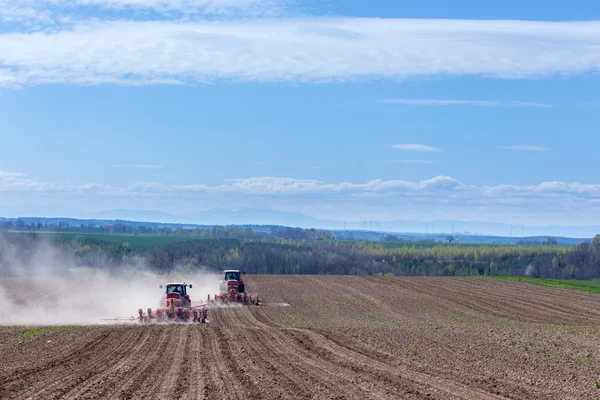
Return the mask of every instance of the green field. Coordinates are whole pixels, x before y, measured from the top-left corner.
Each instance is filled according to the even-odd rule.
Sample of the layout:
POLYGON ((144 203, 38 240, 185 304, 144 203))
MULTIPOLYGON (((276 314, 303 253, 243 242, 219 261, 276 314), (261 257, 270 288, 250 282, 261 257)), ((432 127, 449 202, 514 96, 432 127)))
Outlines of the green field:
POLYGON ((95 233, 63 232, 35 232, 35 235, 45 239, 52 239, 68 241, 78 238, 83 238, 99 240, 112 243, 122 244, 127 242, 134 250, 145 250, 152 247, 169 243, 173 243, 197 239, 199 238, 194 237, 166 236, 154 235, 146 235, 95 233))
POLYGON ((388 248, 391 249, 407 247, 408 248, 432 248, 436 246, 450 246, 473 247, 479 247, 483 246, 494 247, 499 245, 491 244, 471 244, 455 243, 451 244, 446 242, 438 243, 440 242, 431 242, 419 241, 411 242, 403 241, 397 242, 391 241, 393 242, 381 242, 384 248, 388 248))
POLYGON ((71 326, 58 326, 45 328, 41 328, 33 330, 27 331, 18 335, 13 337, 13 340, 17 341, 23 339, 31 337, 36 335, 53 332, 62 331, 70 329, 76 329, 81 327, 79 326, 75 326, 69 325, 71 326))
POLYGON ((494 278, 517 282, 527 283, 551 288, 555 288, 575 290, 592 293, 600 294, 600 280, 564 280, 554 279, 532 278, 525 277, 503 276, 494 277, 494 278))
MULTIPOLYGON (((341 239, 334 242, 341 244, 355 245, 358 244, 373 244, 380 245, 384 248, 388 249, 405 248, 432 248, 436 246, 482 246, 478 244, 453 244, 433 242, 415 241, 392 241, 388 242, 384 241, 373 241, 359 240, 341 239)), ((327 241, 314 241, 314 243, 327 243, 327 241)))

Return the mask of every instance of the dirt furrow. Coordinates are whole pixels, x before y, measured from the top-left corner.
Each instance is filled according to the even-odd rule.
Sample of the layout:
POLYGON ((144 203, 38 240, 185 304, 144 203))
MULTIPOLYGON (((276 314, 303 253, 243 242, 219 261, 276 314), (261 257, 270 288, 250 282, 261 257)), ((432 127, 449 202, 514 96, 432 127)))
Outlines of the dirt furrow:
POLYGON ((190 365, 182 379, 186 380, 188 383, 188 391, 180 396, 175 396, 185 400, 197 400, 204 399, 204 376, 203 371, 206 366, 202 362, 202 354, 204 350, 205 337, 207 333, 207 325, 201 325, 199 326, 192 326, 189 330, 190 336, 187 342, 189 346, 185 353, 186 360, 189 360, 190 365))
MULTIPOLYGON (((371 376, 370 382, 383 382, 383 392, 388 387, 407 388, 405 397, 415 393, 424 393, 429 396, 436 394, 441 398, 450 398, 455 395, 459 398, 488 398, 493 399, 509 397, 518 390, 529 397, 542 398, 547 398, 547 394, 538 391, 528 390, 508 384, 504 385, 498 382, 491 385, 482 379, 483 385, 472 385, 473 379, 466 382, 455 382, 437 377, 437 375, 443 375, 444 371, 428 370, 419 368, 412 363, 382 352, 370 350, 361 345, 349 346, 347 338, 338 338, 333 341, 331 335, 327 336, 318 330, 296 329, 279 329, 279 331, 293 336, 297 343, 302 346, 309 357, 314 353, 318 354, 317 361, 320 366, 326 365, 326 361, 331 361, 331 363, 360 373, 362 377, 371 376), (311 345, 306 344, 312 341, 311 345)), ((261 321, 258 327, 278 326, 264 316, 263 309, 252 309, 253 313, 261 321)), ((289 348, 290 343, 279 336, 278 340, 289 348)), ((294 355, 296 359, 301 359, 298 355, 294 355)), ((371 393, 376 391, 370 388, 371 393)), ((384 395, 391 396, 390 392, 384 395)), ((396 395, 402 394, 397 391, 396 395)))
POLYGON ((20 397, 38 399, 50 399, 61 398, 74 387, 111 367, 119 360, 119 356, 127 355, 137 345, 135 333, 129 329, 117 330, 108 331, 99 338, 93 341, 89 347, 85 347, 69 355, 63 359, 49 363, 42 363, 37 366, 22 373, 20 383, 25 388, 18 392, 20 397))
MULTIPOLYGON (((249 314, 242 313, 245 310, 236 310, 234 318, 235 324, 245 325, 245 328, 234 330, 240 346, 245 349, 244 353, 249 370, 254 372, 254 378, 261 382, 261 386, 277 390, 276 397, 288 399, 307 398, 354 398, 354 394, 346 388, 338 388, 339 384, 330 380, 311 365, 304 363, 299 363, 297 357, 286 347, 275 342, 270 331, 255 327, 256 320, 248 319, 249 314)), ((260 398, 269 398, 268 394, 263 393, 260 398)), ((368 395, 362 398, 370 398, 368 395)))
POLYGON ((245 397, 245 391, 239 379, 240 373, 237 369, 229 351, 228 350, 224 332, 225 328, 209 326, 206 333, 206 358, 203 359, 206 363, 205 368, 209 371, 205 379, 204 394, 206 398, 229 398, 240 399, 245 397))
POLYGON ((529 321, 543 321, 555 323, 577 323, 583 320, 587 323, 600 323, 600 311, 594 306, 598 301, 597 295, 565 290, 550 289, 522 283, 500 281, 492 279, 470 279, 462 278, 446 279, 437 277, 426 279, 397 279, 393 282, 404 287, 408 287, 415 292, 432 295, 438 298, 442 298, 473 309, 504 317, 517 318, 529 321))
POLYGON ((44 333, 15 341, 14 337, 28 331, 26 327, 0 327, 0 398, 5 399, 168 399, 371 399, 596 399, 600 365, 598 296, 486 279, 355 277, 323 276, 253 276, 247 286, 270 301, 264 307, 240 306, 210 308, 208 324, 130 325, 99 326, 44 333))
POLYGON ((155 346, 157 340, 146 331, 140 331, 135 328, 124 328, 135 331, 136 340, 136 345, 131 350, 119 357, 115 357, 115 362, 103 372, 90 370, 90 373, 94 375, 82 382, 78 382, 71 391, 65 394, 63 398, 68 400, 75 399, 86 399, 93 398, 99 394, 103 396, 109 396, 120 388, 127 376, 135 374, 141 363, 147 358, 146 351, 155 346))
POLYGON ((247 310, 243 310, 245 316, 244 320, 249 325, 253 325, 260 329, 253 330, 268 347, 270 357, 278 353, 287 360, 294 359, 293 368, 304 370, 303 376, 311 376, 321 382, 320 386, 330 388, 344 398, 363 398, 384 399, 399 395, 405 398, 425 398, 429 395, 412 382, 407 380, 403 381, 396 379, 391 386, 389 381, 380 383, 381 379, 372 379, 373 375, 369 368, 364 368, 351 361, 340 362, 340 358, 332 354, 325 357, 319 353, 319 349, 308 344, 311 340, 307 337, 298 340, 293 334, 305 330, 300 330, 278 327, 273 327, 256 320, 247 310))
POLYGON ((129 372, 125 374, 125 378, 121 385, 114 390, 115 397, 123 399, 151 399, 155 398, 161 393, 165 376, 169 374, 170 370, 176 362, 182 362, 181 358, 182 354, 177 351, 180 344, 179 340, 175 340, 174 329, 180 327, 170 326, 142 327, 138 329, 152 329, 151 334, 158 338, 156 344, 151 348, 146 349, 146 355, 141 361, 140 367, 136 369, 134 373, 129 372))
POLYGON ((173 346, 168 357, 165 358, 164 363, 165 368, 164 373, 160 375, 160 384, 157 388, 155 396, 159 398, 170 398, 172 394, 177 392, 179 385, 185 385, 181 380, 181 376, 183 375, 189 361, 185 352, 188 336, 186 330, 187 326, 175 325, 169 327, 171 331, 168 334, 173 342, 173 346))
MULTIPOLYGON (((529 387, 529 388, 509 382, 488 377, 481 376, 477 371, 470 371, 466 375, 457 371, 449 371, 444 369, 417 365, 413 362, 409 360, 373 349, 368 348, 362 343, 358 342, 347 336, 333 333, 323 329, 314 331, 336 345, 352 352, 356 352, 374 361, 380 362, 390 368, 395 373, 401 370, 410 370, 421 374, 421 378, 443 376, 459 383, 464 387, 474 388, 482 390, 487 393, 514 399, 516 393, 517 398, 553 399, 555 395, 549 391, 529 387)), ((443 346, 443 343, 431 342, 432 345, 436 345, 443 346)), ((571 397, 564 395, 566 399, 571 397)))

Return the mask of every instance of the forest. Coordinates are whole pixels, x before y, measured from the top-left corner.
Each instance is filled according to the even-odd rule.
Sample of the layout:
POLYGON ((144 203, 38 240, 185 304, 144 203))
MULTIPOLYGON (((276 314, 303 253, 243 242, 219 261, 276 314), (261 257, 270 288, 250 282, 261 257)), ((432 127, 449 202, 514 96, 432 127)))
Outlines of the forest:
POLYGON ((0 276, 36 274, 48 270, 59 274, 83 267, 116 274, 128 271, 145 269, 157 273, 192 272, 210 272, 230 268, 239 269, 251 274, 316 274, 426 276, 522 276, 563 279, 587 279, 600 278, 600 235, 575 247, 547 245, 464 245, 453 243, 399 243, 392 247, 389 242, 345 241, 314 239, 283 238, 254 240, 225 237, 187 240, 179 242, 159 244, 148 248, 131 246, 129 242, 109 241, 75 236, 59 239, 45 238, 36 233, 0 232, 0 276))

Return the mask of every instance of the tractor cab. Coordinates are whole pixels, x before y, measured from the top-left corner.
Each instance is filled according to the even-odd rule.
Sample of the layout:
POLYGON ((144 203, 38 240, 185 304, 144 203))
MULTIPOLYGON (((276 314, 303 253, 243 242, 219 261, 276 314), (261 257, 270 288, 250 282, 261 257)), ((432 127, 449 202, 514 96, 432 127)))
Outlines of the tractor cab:
POLYGON ((243 281, 241 278, 241 272, 238 270, 224 270, 224 277, 220 283, 220 291, 222 294, 229 293, 232 289, 236 293, 245 293, 245 286, 243 281))
POLYGON ((166 290, 165 294, 176 293, 181 294, 179 295, 185 296, 187 295, 187 291, 186 289, 187 285, 181 284, 167 284, 166 286, 166 290))
POLYGON ((224 280, 228 281, 231 280, 239 281, 240 279, 240 273, 239 271, 231 270, 227 270, 226 272, 225 270, 225 275, 224 280))
MULTIPOLYGON (((166 306, 168 305, 169 301, 173 301, 175 306, 178 307, 191 308, 191 301, 189 296, 187 293, 187 287, 193 288, 191 284, 187 284, 185 283, 168 283, 164 286, 165 292, 161 299, 161 301, 166 306)), ((160 285, 161 290, 164 285, 160 285)))

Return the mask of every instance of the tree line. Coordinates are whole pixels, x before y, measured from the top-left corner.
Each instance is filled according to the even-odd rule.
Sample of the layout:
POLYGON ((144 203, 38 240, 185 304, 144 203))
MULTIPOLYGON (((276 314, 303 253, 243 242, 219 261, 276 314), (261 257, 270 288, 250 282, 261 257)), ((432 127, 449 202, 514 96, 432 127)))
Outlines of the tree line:
POLYGON ((230 268, 239 269, 252 274, 317 274, 423 276, 486 276, 503 275, 566 279, 585 279, 600 278, 600 235, 575 247, 508 245, 503 246, 442 244, 420 247, 415 244, 405 244, 399 247, 390 247, 378 242, 294 239, 242 240, 228 237, 191 240, 166 244, 145 249, 133 249, 127 242, 117 243, 82 237, 69 240, 51 240, 39 238, 36 234, 0 233, 0 275, 32 274, 42 269, 48 269, 55 273, 62 273, 81 266, 118 274, 126 269, 149 269, 157 273, 190 272, 212 272, 230 268))

